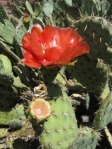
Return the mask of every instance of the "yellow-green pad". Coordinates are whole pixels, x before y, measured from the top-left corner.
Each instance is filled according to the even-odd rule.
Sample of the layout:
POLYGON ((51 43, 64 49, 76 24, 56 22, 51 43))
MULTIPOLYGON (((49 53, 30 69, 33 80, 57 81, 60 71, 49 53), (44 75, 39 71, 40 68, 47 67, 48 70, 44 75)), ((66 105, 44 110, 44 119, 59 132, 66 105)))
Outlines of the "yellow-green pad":
POLYGON ((44 130, 41 135, 39 140, 45 149, 66 149, 73 145, 75 138, 76 140, 77 134, 77 122, 75 116, 74 111, 70 102, 66 99, 58 98, 57 100, 53 100, 52 102, 52 106, 51 106, 53 113, 49 118, 48 121, 45 122, 43 126, 44 128, 44 130))

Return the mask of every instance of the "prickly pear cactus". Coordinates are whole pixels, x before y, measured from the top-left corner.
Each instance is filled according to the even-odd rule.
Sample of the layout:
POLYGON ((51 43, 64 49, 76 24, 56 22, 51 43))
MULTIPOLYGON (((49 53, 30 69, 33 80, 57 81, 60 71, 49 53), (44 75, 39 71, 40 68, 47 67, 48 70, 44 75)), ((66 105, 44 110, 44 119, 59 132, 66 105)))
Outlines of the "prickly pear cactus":
MULTIPOLYGON (((112 148, 111 137, 111 133, 108 128, 111 126, 112 113, 112 35, 112 2, 109 0, 74 0, 43 0, 33 1, 29 0, 23 1, 19 0, 15 0, 8 4, 8 8, 12 14, 8 14, 6 3, 1 3, 0 10, 0 148, 19 149, 35 149, 39 148, 52 149, 96 149, 98 144, 103 148, 112 148), (40 24, 43 29, 47 25, 51 25, 64 28, 71 27, 77 31, 83 39, 89 46, 90 50, 88 54, 83 55, 62 66, 55 66, 42 67, 41 69, 29 68, 23 62, 23 52, 22 37, 27 32, 31 32, 32 26, 35 24, 40 24), (101 136, 105 134, 105 126, 108 131, 109 135, 101 136), (107 143, 103 144, 105 139, 107 143)), ((58 34, 57 32, 56 39, 58 34)))

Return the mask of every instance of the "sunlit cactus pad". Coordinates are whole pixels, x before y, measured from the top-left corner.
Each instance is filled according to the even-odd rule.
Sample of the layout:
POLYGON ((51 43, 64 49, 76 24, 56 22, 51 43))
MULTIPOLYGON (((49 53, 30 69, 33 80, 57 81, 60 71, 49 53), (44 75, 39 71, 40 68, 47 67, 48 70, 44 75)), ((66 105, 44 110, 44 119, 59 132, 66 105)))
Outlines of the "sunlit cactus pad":
POLYGON ((47 119, 49 120, 45 122, 43 126, 44 130, 39 139, 42 144, 44 148, 49 149, 66 149, 70 147, 74 142, 77 136, 77 123, 75 117, 74 111, 72 107, 70 102, 65 99, 61 98, 56 99, 58 100, 52 101, 51 100, 52 105, 51 110, 52 108, 53 114, 47 119))

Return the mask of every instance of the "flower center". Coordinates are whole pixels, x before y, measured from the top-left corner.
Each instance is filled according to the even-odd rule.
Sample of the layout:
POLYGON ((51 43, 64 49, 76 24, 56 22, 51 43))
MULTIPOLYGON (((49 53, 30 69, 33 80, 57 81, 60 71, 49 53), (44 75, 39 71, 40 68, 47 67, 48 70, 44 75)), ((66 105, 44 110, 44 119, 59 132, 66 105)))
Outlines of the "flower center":
POLYGON ((35 109, 35 113, 38 115, 40 115, 42 111, 40 110, 42 109, 35 109))

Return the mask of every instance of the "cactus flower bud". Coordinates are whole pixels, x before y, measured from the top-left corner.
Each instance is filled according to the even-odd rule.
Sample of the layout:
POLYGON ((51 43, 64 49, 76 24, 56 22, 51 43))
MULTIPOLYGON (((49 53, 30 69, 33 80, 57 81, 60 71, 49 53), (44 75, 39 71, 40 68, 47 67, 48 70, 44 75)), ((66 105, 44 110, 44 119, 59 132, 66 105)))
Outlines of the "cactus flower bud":
POLYGON ((40 122, 48 118, 51 114, 51 107, 49 102, 44 100, 43 98, 35 98, 35 100, 34 98, 32 102, 31 100, 30 107, 30 111, 29 111, 33 118, 34 118, 39 122, 40 122))

